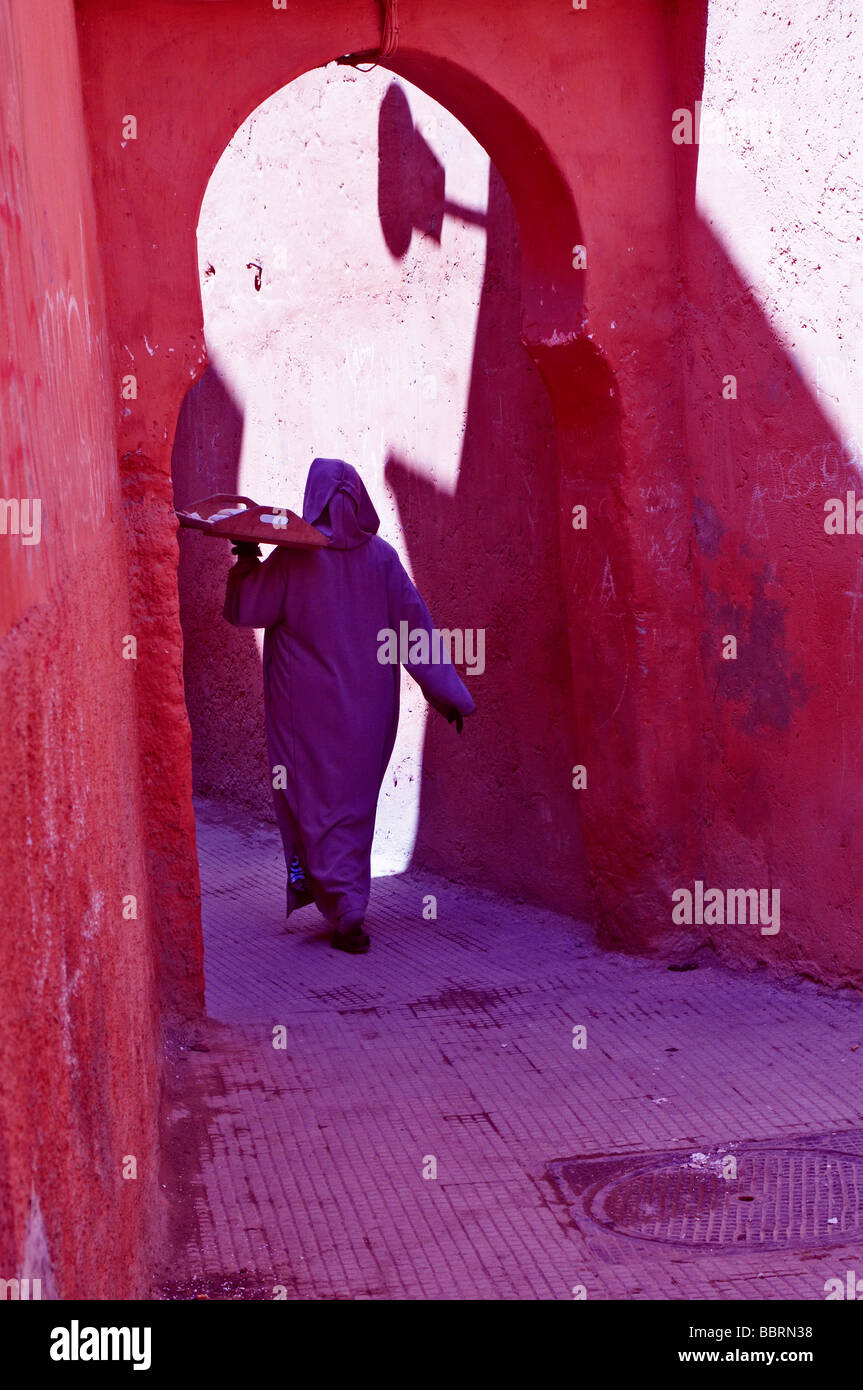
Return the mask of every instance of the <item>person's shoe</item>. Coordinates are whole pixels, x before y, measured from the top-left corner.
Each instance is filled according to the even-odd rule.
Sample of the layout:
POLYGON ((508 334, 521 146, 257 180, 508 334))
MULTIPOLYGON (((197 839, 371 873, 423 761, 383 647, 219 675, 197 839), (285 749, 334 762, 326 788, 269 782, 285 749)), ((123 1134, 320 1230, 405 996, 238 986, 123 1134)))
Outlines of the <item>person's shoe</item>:
POLYGON ((298 893, 288 885, 286 892, 286 917, 290 917, 291 913, 313 903, 314 899, 313 894, 308 891, 302 893, 298 893))
POLYGON ((362 954, 368 952, 370 945, 370 939, 363 929, 362 923, 334 932, 331 943, 334 948, 352 954, 362 954))

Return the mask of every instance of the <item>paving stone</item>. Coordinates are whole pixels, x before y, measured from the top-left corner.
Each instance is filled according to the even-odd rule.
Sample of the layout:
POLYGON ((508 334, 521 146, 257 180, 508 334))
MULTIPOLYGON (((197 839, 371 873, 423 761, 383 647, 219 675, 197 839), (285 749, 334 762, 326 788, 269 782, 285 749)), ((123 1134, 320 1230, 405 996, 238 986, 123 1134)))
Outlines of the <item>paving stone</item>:
POLYGON ((603 952, 584 923, 415 872, 375 881, 367 924, 373 947, 365 958, 333 952, 314 907, 283 920, 284 871, 278 838, 272 827, 233 823, 223 810, 201 803, 197 827, 204 901, 208 1023, 192 1032, 211 1049, 172 1056, 168 1102, 190 1116, 165 1126, 170 1238, 155 1287, 181 1291, 200 1275, 312 1299, 571 1299, 577 1284, 593 1299, 823 1298, 825 1279, 863 1271, 863 1243, 802 1251, 701 1251, 618 1235, 574 1216, 547 1172, 556 1159, 802 1139, 863 1129, 863 1045, 863 1001, 856 995, 708 963, 678 974, 659 962, 603 952), (422 919, 423 896, 437 895, 438 921, 422 919), (586 1049, 571 1046, 576 1024, 587 1026, 586 1049), (277 1024, 288 1030, 285 1051, 272 1047, 277 1024), (422 1177, 427 1155, 436 1159, 437 1177, 422 1177))

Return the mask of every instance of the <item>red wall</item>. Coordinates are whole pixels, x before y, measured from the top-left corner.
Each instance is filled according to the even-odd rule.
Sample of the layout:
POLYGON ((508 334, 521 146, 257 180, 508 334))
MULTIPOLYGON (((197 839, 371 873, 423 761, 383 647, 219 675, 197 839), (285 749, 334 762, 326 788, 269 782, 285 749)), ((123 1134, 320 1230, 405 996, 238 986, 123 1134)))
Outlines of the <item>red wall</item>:
POLYGON ((151 910, 143 855, 136 689, 137 663, 122 659, 122 638, 137 631, 128 603, 128 571, 116 452, 116 392, 111 379, 100 260, 96 246, 89 159, 83 126, 74 12, 63 0, 0 0, 0 230, 0 351, 3 496, 41 500, 41 540, 26 546, 19 535, 0 535, 0 763, 2 767, 3 923, 0 933, 0 1053, 4 1060, 0 1105, 0 1278, 41 1277, 43 1297, 131 1297, 144 1291, 157 1194, 158 1024, 151 910), (124 896, 137 897, 137 919, 123 920, 124 896), (127 1155, 137 1160, 137 1180, 121 1177, 127 1155))
MULTIPOLYGON (((628 948, 667 949, 679 934, 671 924, 671 892, 701 877, 724 887, 780 887, 783 929, 776 938, 739 930, 714 933, 720 949, 859 983, 855 805, 863 747, 854 733, 855 680, 836 676, 835 651, 843 636, 840 596, 853 590, 851 551, 827 547, 818 531, 820 497, 791 498, 769 541, 752 532, 753 462, 766 429, 803 460, 827 438, 805 381, 790 382, 777 334, 737 276, 727 252, 696 213, 690 152, 670 139, 671 112, 700 91, 706 5, 627 0, 574 10, 558 0, 475 0, 456 9, 440 0, 402 0, 399 49, 386 65, 444 103, 482 142, 505 180, 520 223, 522 339, 545 377, 554 410, 559 535, 573 691, 569 762, 588 766, 588 789, 571 793, 572 816, 580 819, 595 912, 604 940, 628 948), (753 388, 734 419, 717 411, 717 379, 729 342, 753 388), (718 665, 717 640, 730 630, 742 638, 739 662, 718 665), (571 530, 572 506, 588 505, 588 531, 571 530), (572 269, 575 244, 587 246, 587 270, 572 269), (777 390, 785 403, 780 417, 770 404, 777 390)), ((205 363, 194 235, 201 199, 216 159, 241 122, 264 98, 310 67, 376 43, 381 10, 369 0, 337 0, 315 7, 293 0, 286 11, 229 0, 209 5, 79 0, 80 35, 115 369, 139 373, 139 396, 118 420, 126 482, 135 518, 138 621, 151 637, 155 660, 140 684, 152 861, 160 883, 160 914, 178 941, 187 940, 185 886, 193 883, 192 826, 184 808, 190 774, 183 711, 169 456, 181 401, 205 363), (117 132, 125 113, 138 114, 139 138, 122 149, 117 132)))
MULTIPOLYGON (((226 143, 252 108, 304 70, 377 41, 380 9, 370 0, 265 5, 79 0, 76 20, 69 0, 0 0, 2 92, 2 494, 42 502, 40 544, 0 536, 0 652, 4 929, 0 938, 0 1051, 9 1059, 0 1101, 0 1277, 35 1276, 60 1296, 128 1296, 140 1291, 156 1209, 157 1003, 191 1016, 202 1007, 201 954, 188 729, 183 692, 170 457, 181 401, 205 365, 194 234, 208 176, 226 143), (134 372, 137 396, 120 400, 120 379, 134 372), (137 638, 137 660, 122 660, 125 635, 137 638), (137 139, 122 141, 125 116, 137 117, 137 139), (123 919, 123 897, 137 897, 137 919, 123 919), (129 1156, 137 1160, 137 1180, 120 1176, 129 1156)), ((695 150, 669 141, 670 112, 700 93, 705 6, 626 0, 574 11, 558 0, 474 0, 455 9, 441 0, 402 0, 399 50, 387 66, 444 103, 483 143, 506 183, 519 224, 522 340, 545 377, 554 413, 555 476, 546 483, 558 520, 572 688, 569 763, 587 764, 588 790, 573 793, 602 938, 628 948, 666 949, 673 941, 670 892, 700 877, 716 887, 779 887, 783 930, 773 938, 737 928, 711 934, 721 951, 860 985, 858 852, 863 753, 858 716, 856 539, 823 535, 823 501, 855 485, 853 459, 756 292, 695 204, 695 150), (726 369, 742 384, 736 411, 727 411, 719 388, 726 369), (739 660, 723 664, 718 645, 727 632, 738 636, 739 660), (588 531, 572 531, 571 508, 588 505, 588 531), (574 244, 587 246, 587 270, 572 270, 574 244)), ((819 231, 819 272, 831 293, 852 273, 819 231)), ((775 34, 759 31, 765 66, 785 64, 775 34)), ((794 237, 796 208, 776 205, 777 238, 794 237)))
MULTIPOLYGON (((685 721, 687 698, 664 654, 678 653, 691 595, 653 572, 643 541, 687 531, 688 513, 678 480, 680 446, 669 454, 668 434, 681 438, 681 403, 673 398, 657 418, 655 382, 674 380, 676 218, 672 150, 666 139, 669 92, 663 12, 647 2, 577 13, 563 6, 510 4, 461 9, 457 25, 449 6, 402 5, 401 48, 388 65, 446 105, 483 142, 507 184, 519 222, 521 250, 521 336, 546 377, 556 415, 557 486, 552 479, 547 504, 558 513, 574 693, 570 746, 559 780, 568 783, 572 763, 588 764, 591 790, 571 793, 571 816, 581 820, 599 918, 611 937, 639 945, 664 935, 661 846, 677 835, 685 861, 691 837, 680 799, 688 790, 695 732, 685 721), (668 481, 669 508, 641 520, 640 478, 668 481), (680 745, 674 768, 657 770, 656 725, 674 728, 680 745), (578 537, 567 523, 572 504, 586 500, 595 524, 578 537), (638 604, 650 612, 648 661, 636 653, 638 604), (589 275, 572 267, 572 245, 585 240, 591 246, 589 275), (595 93, 608 85, 621 96, 597 114, 595 93), (585 280, 592 287, 589 335, 583 331, 585 280)), ((170 450, 182 398, 205 362, 194 240, 200 201, 220 153, 249 111, 296 74, 375 41, 380 10, 372 4, 292 5, 287 12, 226 1, 217 5, 127 4, 82 0, 79 9, 86 98, 106 269, 115 369, 139 374, 138 400, 126 403, 119 425, 127 488, 135 503, 143 600, 140 621, 159 633, 160 666, 142 695, 154 861, 168 897, 182 884, 192 839, 179 817, 167 818, 188 778, 188 743, 182 723, 174 523, 171 513, 170 450), (125 113, 138 114, 139 139, 121 148, 117 133, 125 113)), ((159 906, 182 935, 181 902, 159 906)))
MULTIPOLYGON (((693 487, 691 541, 698 639, 697 699, 699 791, 692 813, 703 837, 698 876, 715 885, 779 888, 782 930, 764 941, 753 929, 729 927, 703 931, 723 954, 778 963, 833 982, 863 983, 860 937, 863 878, 863 739, 860 734, 859 536, 826 536, 824 501, 860 491, 861 445, 842 426, 860 413, 860 336, 849 300, 859 294, 860 192, 843 179, 863 132, 841 93, 847 59, 860 50, 861 17, 834 14, 832 31, 798 13, 793 22, 748 24, 742 39, 734 6, 727 0, 712 9, 714 34, 706 49, 713 89, 721 76, 728 88, 726 114, 753 108, 771 123, 772 137, 732 145, 732 159, 711 147, 677 147, 682 279, 686 297, 682 382, 686 400, 686 446, 693 487), (849 390, 833 387, 818 397, 818 354, 838 354, 850 365, 849 390), (701 202, 721 206, 724 235, 696 200, 696 160, 701 202), (759 188, 758 214, 769 236, 762 251, 757 218, 750 206, 752 186, 759 188), (723 660, 720 647, 725 634, 737 636, 737 660, 723 660), (736 376, 737 399, 724 399, 721 382, 728 373, 736 376), (760 277, 747 270, 743 257, 764 263, 760 277), (818 323, 820 300, 834 306, 818 323), (747 232, 726 245, 739 226, 747 232)), ((704 34, 693 18, 673 31, 679 78, 675 107, 691 107, 701 88, 704 34)))

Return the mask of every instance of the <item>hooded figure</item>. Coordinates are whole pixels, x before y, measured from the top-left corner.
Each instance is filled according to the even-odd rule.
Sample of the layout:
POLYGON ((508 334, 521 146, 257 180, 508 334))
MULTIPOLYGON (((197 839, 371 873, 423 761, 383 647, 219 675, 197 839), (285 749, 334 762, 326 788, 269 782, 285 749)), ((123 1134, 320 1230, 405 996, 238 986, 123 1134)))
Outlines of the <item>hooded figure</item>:
MULTIPOLYGON (((263 651, 265 713, 276 812, 289 872, 288 911, 312 899, 335 928, 333 945, 355 953, 369 948, 363 925, 370 892, 370 859, 378 796, 395 740, 399 711, 400 666, 384 653, 386 632, 434 632, 431 615, 391 546, 377 536, 379 518, 356 469, 341 460, 316 458, 311 465, 304 494, 303 518, 331 538, 329 547, 306 550, 278 546, 262 564, 255 546, 237 545, 238 560, 228 577, 224 617, 235 626, 266 629, 263 651)), ((476 705, 449 660, 419 662, 404 661, 429 702, 458 727, 476 705)))

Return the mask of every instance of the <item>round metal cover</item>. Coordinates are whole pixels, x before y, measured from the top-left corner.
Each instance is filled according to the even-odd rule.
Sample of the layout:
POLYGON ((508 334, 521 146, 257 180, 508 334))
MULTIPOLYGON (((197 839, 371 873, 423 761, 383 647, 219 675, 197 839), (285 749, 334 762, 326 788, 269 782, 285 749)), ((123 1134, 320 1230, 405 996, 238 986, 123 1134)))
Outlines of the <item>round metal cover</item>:
POLYGON ((847 1241, 863 1231, 863 1158, 848 1154, 820 1151, 768 1149, 736 1152, 737 1177, 722 1177, 718 1159, 708 1169, 683 1158, 620 1172, 584 1193, 585 1210, 594 1222, 619 1233, 648 1240, 705 1248, 786 1249, 847 1241))

